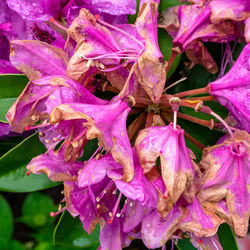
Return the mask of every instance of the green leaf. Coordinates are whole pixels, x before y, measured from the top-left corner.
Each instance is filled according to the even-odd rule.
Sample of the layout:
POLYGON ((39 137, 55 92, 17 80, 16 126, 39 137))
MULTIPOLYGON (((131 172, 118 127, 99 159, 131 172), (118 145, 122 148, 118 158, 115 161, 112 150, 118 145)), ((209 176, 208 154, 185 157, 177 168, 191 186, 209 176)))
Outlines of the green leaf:
POLYGON ((10 137, 6 139, 5 140, 0 142, 0 157, 6 153, 11 149, 19 144, 23 139, 23 138, 19 136, 20 137, 10 137))
POLYGON ((3 121, 3 122, 7 121, 5 117, 7 112, 14 102, 15 102, 16 98, 1 98, 0 101, 0 122, 3 121))
POLYGON ((0 232, 0 242, 9 241, 9 240, 11 237, 13 230, 13 224, 12 213, 8 203, 7 202, 1 195, 0 198, 0 223, 2 231, 1 229, 0 232))
POLYGON ((127 15, 128 21, 128 23, 133 24, 135 23, 139 10, 139 8, 140 0, 136 0, 137 4, 136 10, 136 14, 132 15, 127 15))
POLYGON ((179 1, 181 0, 161 0, 159 6, 159 10, 160 12, 170 7, 178 6, 184 4, 179 1))
POLYGON ((24 246, 19 242, 15 240, 11 240, 9 243, 8 248, 5 250, 25 250, 24 246))
POLYGON ((55 229, 54 234, 54 242, 55 246, 72 247, 76 249, 91 249, 91 247, 95 247, 93 249, 97 248, 99 244, 99 226, 96 227, 92 233, 92 234, 88 235, 88 233, 84 231, 82 224, 79 218, 78 217, 74 218, 67 212, 64 212, 61 217, 55 229))
POLYGON ((184 239, 178 240, 177 245, 178 249, 181 250, 194 250, 198 248, 195 248, 189 240, 190 239, 185 238, 184 239))
POLYGON ((41 154, 45 152, 45 148, 38 138, 38 134, 34 134, 24 140, 5 154, 0 158, 0 190, 4 191, 17 192, 28 192, 35 191, 52 187, 61 184, 59 183, 55 183, 49 180, 44 174, 36 175, 32 174, 29 176, 26 175, 26 167, 32 158, 41 154))
POLYGON ((238 250, 238 247, 236 241, 235 236, 233 232, 233 231, 229 225, 224 223, 225 224, 220 225, 219 229, 218 230, 218 235, 221 245, 223 249, 238 250))
POLYGON ((56 210, 56 207, 53 201, 50 197, 45 194, 37 192, 33 192, 35 193, 30 193, 26 198, 23 204, 22 211, 22 217, 17 220, 21 222, 22 222, 29 226, 33 228, 38 228, 43 227, 49 224, 53 223, 54 219, 50 217, 50 212, 56 210))
POLYGON ((0 90, 1 88, 0 94, 0 98, 6 98, 17 97, 22 91, 25 87, 28 82, 28 80, 26 76, 21 74, 2 74, 4 75, 0 75, 0 90))
POLYGON ((83 155, 80 160, 85 161, 86 161, 94 154, 98 147, 98 140, 96 139, 91 139, 93 140, 89 140, 84 147, 83 152, 84 152, 83 155))
MULTIPOLYGON (((171 55, 172 51, 172 45, 173 47, 172 39, 168 33, 163 29, 158 29, 158 41, 159 47, 163 55, 165 61, 168 61, 171 55)), ((181 59, 181 55, 177 55, 172 63, 170 68, 167 74, 167 79, 168 79, 172 76, 179 64, 181 59)))

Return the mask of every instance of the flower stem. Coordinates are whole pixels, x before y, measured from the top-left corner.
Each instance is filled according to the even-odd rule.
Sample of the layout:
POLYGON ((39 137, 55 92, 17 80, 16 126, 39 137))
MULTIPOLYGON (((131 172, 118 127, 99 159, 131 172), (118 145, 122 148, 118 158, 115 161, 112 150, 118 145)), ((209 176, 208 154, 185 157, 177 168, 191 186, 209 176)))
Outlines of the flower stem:
POLYGON ((209 86, 208 86, 201 88, 187 91, 181 92, 174 95, 176 97, 184 97, 192 95, 196 95, 200 94, 209 93, 209 86))
POLYGON ((208 127, 211 131, 214 127, 215 123, 213 119, 210 120, 210 121, 197 118, 183 113, 178 112, 178 116, 182 119, 184 119, 203 126, 208 127))
POLYGON ((128 134, 130 141, 132 140, 139 130, 141 128, 142 128, 145 123, 146 115, 146 113, 144 112, 142 113, 129 125, 128 130, 128 134))
POLYGON ((150 127, 152 125, 154 112, 153 112, 151 109, 148 113, 146 121, 145 128, 150 127))
POLYGON ((215 101, 216 103, 217 99, 213 96, 205 96, 201 97, 192 97, 188 99, 193 100, 208 101, 215 101))
POLYGON ((202 150, 206 147, 205 146, 192 137, 192 136, 185 131, 184 134, 186 137, 187 138, 192 142, 198 147, 202 150))

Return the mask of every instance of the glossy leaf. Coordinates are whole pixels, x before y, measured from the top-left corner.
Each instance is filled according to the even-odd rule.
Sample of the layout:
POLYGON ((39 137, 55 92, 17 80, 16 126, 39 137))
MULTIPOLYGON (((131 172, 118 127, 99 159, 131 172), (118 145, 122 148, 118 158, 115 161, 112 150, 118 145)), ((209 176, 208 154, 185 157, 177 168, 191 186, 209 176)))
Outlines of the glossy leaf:
POLYGON ((15 98, 1 98, 0 101, 0 122, 3 121, 3 122, 7 121, 5 115, 6 117, 6 114, 9 109, 15 101, 17 99, 15 98))
POLYGON ((7 202, 1 195, 0 198, 0 223, 2 231, 1 229, 0 232, 0 242, 9 241, 9 240, 11 237, 13 230, 13 224, 12 213, 8 203, 7 202))
POLYGON ((4 191, 19 192, 28 192, 40 190, 55 186, 61 184, 52 182, 43 174, 38 175, 30 174, 30 176, 26 176, 26 166, 32 158, 40 154, 45 152, 45 148, 40 142, 37 134, 34 134, 24 140, 5 154, 0 158, 0 190, 4 191))
POLYGON ((37 228, 46 226, 48 224, 52 224, 54 220, 50 216, 50 212, 53 211, 57 210, 57 209, 53 201, 50 197, 45 194, 37 192, 33 192, 35 193, 30 193, 26 198, 23 204, 22 211, 22 217, 18 220, 33 228, 37 228))
POLYGON ((184 4, 179 1, 181 0, 161 0, 159 6, 159 11, 162 11, 170 7, 178 6, 179 5, 184 4))
POLYGON ((224 248, 222 249, 238 250, 238 247, 236 241, 235 236, 231 228, 228 224, 221 224, 218 230, 218 235, 221 245, 224 248))
MULTIPOLYGON (((168 33, 164 30, 162 29, 158 29, 158 43, 161 51, 164 57, 164 61, 168 61, 171 55, 172 51, 172 45, 173 47, 172 39, 168 33)), ((172 63, 170 68, 167 74, 167 79, 168 79, 172 76, 179 64, 181 59, 181 55, 177 55, 172 63)))
POLYGON ((95 249, 98 247, 99 243, 99 227, 97 226, 90 236, 88 233, 84 231, 82 224, 79 218, 78 217, 74 218, 67 212, 64 212, 61 216, 61 217, 55 229, 54 234, 54 246, 70 247, 74 246, 77 249, 95 249))
POLYGON ((0 94, 0 98, 6 98, 17 97, 22 91, 25 87, 28 82, 28 81, 27 77, 21 74, 3 74, 5 75, 0 75, 0 90, 1 88, 0 94))
POLYGON ((180 250, 193 250, 198 249, 194 247, 190 241, 186 238, 183 239, 179 240, 178 240, 177 244, 177 248, 180 250))
POLYGON ((135 23, 137 15, 138 15, 139 10, 139 6, 140 0, 136 0, 137 4, 136 10, 136 14, 132 15, 127 15, 128 21, 128 23, 133 24, 135 23))
MULTIPOLYGON (((14 250, 25 250, 25 248, 21 243, 17 241, 12 239, 13 240, 9 241, 8 248, 5 250, 11 250, 9 249, 14 250)), ((4 250, 3 248, 2 250, 4 250)))
POLYGON ((23 138, 19 136, 20 137, 10 137, 2 141, 0 141, 0 157, 6 153, 14 147, 18 145, 23 139, 23 138))

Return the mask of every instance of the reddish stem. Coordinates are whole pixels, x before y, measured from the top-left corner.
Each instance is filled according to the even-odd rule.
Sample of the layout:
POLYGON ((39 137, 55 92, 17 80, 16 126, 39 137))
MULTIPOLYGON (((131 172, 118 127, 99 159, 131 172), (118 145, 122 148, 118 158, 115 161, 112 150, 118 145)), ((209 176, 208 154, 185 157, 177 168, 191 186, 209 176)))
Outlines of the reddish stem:
POLYGON ((202 97, 196 97, 190 98, 188 99, 193 100, 208 101, 217 101, 217 99, 213 96, 204 96, 202 97))
POLYGON ((176 50, 172 50, 172 53, 168 61, 168 63, 166 71, 168 72, 174 60, 179 53, 178 54, 176 50))
POLYGON ((192 90, 181 92, 174 95, 176 97, 184 97, 192 95, 196 95, 200 94, 209 93, 209 86, 205 86, 207 87, 192 90))
POLYGON ((209 120, 211 121, 205 120, 204 120, 191 116, 189 116, 189 115, 178 112, 178 117, 192 122, 207 127, 211 130, 214 128, 215 123, 213 119, 209 120))
POLYGON ((186 132, 184 132, 185 136, 198 147, 202 150, 206 147, 191 136, 191 135, 186 132))
POLYGON ((144 112, 142 113, 129 125, 128 130, 128 134, 130 141, 132 140, 139 130, 141 128, 142 128, 145 123, 146 115, 146 113, 144 112))
POLYGON ((153 122, 153 118, 154 112, 153 111, 149 111, 147 116, 145 128, 146 128, 151 126, 153 122))

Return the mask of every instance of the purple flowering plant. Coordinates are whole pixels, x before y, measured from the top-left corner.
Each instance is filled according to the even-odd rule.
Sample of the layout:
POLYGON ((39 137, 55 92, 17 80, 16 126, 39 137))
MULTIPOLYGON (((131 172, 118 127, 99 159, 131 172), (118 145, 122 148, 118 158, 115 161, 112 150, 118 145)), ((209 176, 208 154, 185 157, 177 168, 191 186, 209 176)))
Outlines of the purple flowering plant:
POLYGON ((250 209, 250 52, 249 35, 250 3, 244 0, 202 0, 198 1, 136 0, 119 1, 115 0, 3 0, 0 5, 0 190, 10 192, 31 192, 57 186, 61 188, 62 198, 57 211, 51 211, 50 217, 61 216, 55 228, 53 240, 55 247, 65 243, 69 247, 107 250, 128 249, 134 239, 141 240, 146 247, 152 249, 186 249, 190 248, 203 249, 237 249, 235 237, 247 237, 250 209), (5 146, 14 138, 19 138, 10 146, 5 146))

